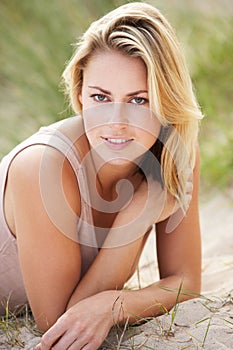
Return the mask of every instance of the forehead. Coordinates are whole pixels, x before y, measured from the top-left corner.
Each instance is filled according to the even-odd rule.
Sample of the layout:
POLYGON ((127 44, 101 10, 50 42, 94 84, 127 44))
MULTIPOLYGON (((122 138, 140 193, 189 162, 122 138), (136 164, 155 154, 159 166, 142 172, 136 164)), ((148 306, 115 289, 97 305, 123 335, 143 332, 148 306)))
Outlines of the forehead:
POLYGON ((117 51, 112 50, 110 51, 104 51, 96 53, 90 58, 84 70, 84 83, 90 81, 95 84, 100 83, 104 83, 120 85, 127 84, 128 86, 137 84, 142 88, 146 89, 147 85, 147 70, 144 62, 140 58, 128 56, 117 51))

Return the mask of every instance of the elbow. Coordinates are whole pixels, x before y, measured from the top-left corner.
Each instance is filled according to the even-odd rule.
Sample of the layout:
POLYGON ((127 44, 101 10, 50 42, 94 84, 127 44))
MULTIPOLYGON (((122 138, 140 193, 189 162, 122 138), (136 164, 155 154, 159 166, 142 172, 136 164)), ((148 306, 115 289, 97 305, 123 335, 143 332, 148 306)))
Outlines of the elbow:
POLYGON ((54 325, 62 314, 63 313, 56 314, 58 313, 54 313, 42 312, 44 313, 36 314, 32 314, 34 315, 34 319, 38 330, 40 331, 38 332, 44 333, 54 325))
POLYGON ((58 319, 53 319, 43 318, 45 317, 41 318, 41 317, 39 318, 35 318, 35 322, 38 330, 39 330, 40 333, 44 333, 50 328, 54 325, 57 320, 58 319))
POLYGON ((51 327, 46 326, 43 324, 36 322, 36 324, 38 331, 42 334, 43 334, 51 327))
POLYGON ((183 301, 188 300, 199 297, 201 292, 201 274, 199 275, 192 275, 187 277, 183 279, 183 283, 182 290, 183 290, 182 295, 183 295, 182 299, 183 301))

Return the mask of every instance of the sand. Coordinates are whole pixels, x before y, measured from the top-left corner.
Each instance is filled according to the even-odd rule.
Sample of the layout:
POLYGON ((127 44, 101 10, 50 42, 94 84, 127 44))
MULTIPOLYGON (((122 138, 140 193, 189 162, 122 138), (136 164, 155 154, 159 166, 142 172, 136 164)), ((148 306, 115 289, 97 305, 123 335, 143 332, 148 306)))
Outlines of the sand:
MULTIPOLYGON (((202 297, 179 304, 178 308, 169 314, 158 317, 140 326, 131 328, 125 332, 120 328, 113 329, 100 349, 141 349, 174 350, 195 349, 218 350, 233 349, 233 203, 228 194, 219 194, 205 202, 201 203, 200 210, 200 216, 203 246, 202 279, 202 297)), ((157 279, 158 274, 155 255, 152 250, 154 238, 152 234, 148 241, 143 255, 140 262, 140 285, 143 286, 157 279)), ((23 349, 32 350, 40 339, 31 333, 29 329, 22 327, 18 336, 24 344, 23 349)), ((17 350, 21 348, 9 345, 4 335, 0 333, 0 350, 17 350)), ((137 287, 139 282, 136 274, 131 280, 129 285, 137 287)))

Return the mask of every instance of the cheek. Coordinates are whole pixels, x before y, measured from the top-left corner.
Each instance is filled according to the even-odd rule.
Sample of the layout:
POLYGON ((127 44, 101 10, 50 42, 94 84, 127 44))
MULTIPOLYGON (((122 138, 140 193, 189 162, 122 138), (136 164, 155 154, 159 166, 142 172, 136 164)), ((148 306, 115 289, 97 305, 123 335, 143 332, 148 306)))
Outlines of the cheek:
POLYGON ((84 128, 87 135, 87 137, 92 139, 97 138, 98 135, 100 135, 100 132, 103 131, 104 127, 103 123, 99 119, 97 114, 92 112, 96 112, 94 111, 96 110, 93 111, 91 107, 90 109, 83 109, 82 114, 83 116, 84 128))
POLYGON ((97 139, 97 130, 95 129, 91 129, 93 130, 87 130, 86 133, 88 140, 91 145, 95 144, 97 139))
POLYGON ((152 134, 148 132, 144 131, 140 131, 139 134, 139 141, 140 139, 142 144, 145 148, 149 149, 153 146, 157 139, 158 135, 152 134))
POLYGON ((101 137, 103 133, 103 132, 102 128, 95 127, 88 130, 85 129, 85 132, 90 145, 93 147, 95 147, 104 143, 103 139, 101 137))
POLYGON ((141 127, 137 126, 135 129, 135 133, 136 131, 138 141, 146 148, 149 149, 153 146, 156 141, 157 140, 160 133, 161 125, 156 118, 153 120, 144 120, 143 123, 144 127, 140 126, 141 127))

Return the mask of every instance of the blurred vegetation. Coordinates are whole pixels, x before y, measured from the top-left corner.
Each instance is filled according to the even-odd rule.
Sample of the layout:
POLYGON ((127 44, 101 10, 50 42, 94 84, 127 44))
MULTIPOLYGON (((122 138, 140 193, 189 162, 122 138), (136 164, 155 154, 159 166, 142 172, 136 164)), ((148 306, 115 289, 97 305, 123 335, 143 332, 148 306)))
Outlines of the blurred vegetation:
MULTIPOLYGON (((41 126, 66 117, 72 114, 59 87, 60 78, 66 62, 72 54, 72 45, 83 31, 89 26, 90 22, 117 6, 126 2, 117 0, 88 0, 84 2, 80 0, 19 0, 0 0, 0 48, 1 52, 0 59, 0 158, 9 151, 12 147, 37 130, 41 126)), ((233 50, 233 7, 230 1, 211 0, 203 2, 201 0, 191 1, 187 0, 161 1, 151 0, 150 3, 160 8, 176 29, 179 38, 183 46, 190 70, 199 102, 206 117, 201 124, 200 138, 201 158, 201 174, 203 187, 207 189, 214 187, 225 188, 233 184, 232 176, 233 162, 233 114, 232 110, 233 92, 232 88, 233 74, 232 64, 233 50)))

